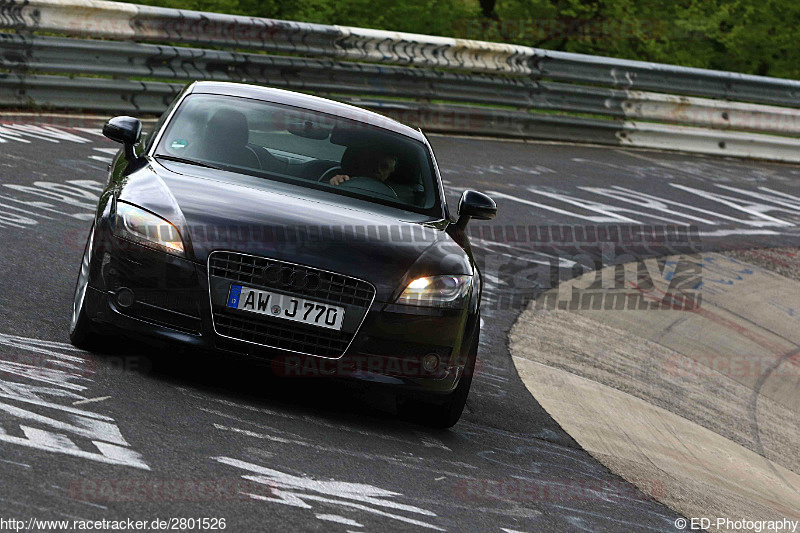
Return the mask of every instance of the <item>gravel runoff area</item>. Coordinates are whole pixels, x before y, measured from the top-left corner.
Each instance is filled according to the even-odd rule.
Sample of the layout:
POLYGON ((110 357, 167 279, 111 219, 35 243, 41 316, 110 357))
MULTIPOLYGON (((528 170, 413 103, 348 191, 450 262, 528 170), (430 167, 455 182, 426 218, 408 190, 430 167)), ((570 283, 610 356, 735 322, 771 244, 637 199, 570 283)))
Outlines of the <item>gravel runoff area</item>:
MULTIPOLYGON (((725 255, 747 262, 786 277, 800 282, 800 248, 761 248, 759 249, 750 249, 726 251, 725 255)), ((797 299, 800 300, 800 294, 797 299)))

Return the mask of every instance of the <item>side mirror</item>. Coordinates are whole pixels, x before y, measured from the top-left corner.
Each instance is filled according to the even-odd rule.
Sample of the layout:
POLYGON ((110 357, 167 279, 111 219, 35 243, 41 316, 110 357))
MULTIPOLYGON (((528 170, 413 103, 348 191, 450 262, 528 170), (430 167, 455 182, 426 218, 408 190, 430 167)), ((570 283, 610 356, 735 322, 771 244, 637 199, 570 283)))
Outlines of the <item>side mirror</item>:
POLYGON ((491 220, 496 216, 497 210, 496 203, 487 195, 474 190, 466 190, 462 195, 458 207, 459 218, 456 224, 459 228, 463 229, 471 218, 482 220, 491 220))
POLYGON ((118 116, 107 121, 103 128, 103 135, 116 142, 123 144, 125 153, 125 157, 130 163, 137 159, 134 149, 134 146, 140 141, 142 128, 141 122, 135 118, 127 116, 118 116))

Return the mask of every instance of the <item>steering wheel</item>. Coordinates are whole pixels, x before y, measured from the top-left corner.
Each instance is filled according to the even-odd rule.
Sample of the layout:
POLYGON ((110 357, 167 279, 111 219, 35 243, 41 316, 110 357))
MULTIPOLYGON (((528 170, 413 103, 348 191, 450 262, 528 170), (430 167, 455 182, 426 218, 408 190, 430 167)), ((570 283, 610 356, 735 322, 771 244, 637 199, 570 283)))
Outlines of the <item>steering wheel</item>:
POLYGON ((391 199, 398 199, 396 192, 387 184, 377 179, 361 176, 356 176, 342 182, 339 186, 344 188, 362 191, 387 197, 391 199))
POLYGON ((325 171, 321 176, 317 182, 323 182, 328 183, 331 178, 340 173, 344 172, 341 167, 332 167, 325 171))

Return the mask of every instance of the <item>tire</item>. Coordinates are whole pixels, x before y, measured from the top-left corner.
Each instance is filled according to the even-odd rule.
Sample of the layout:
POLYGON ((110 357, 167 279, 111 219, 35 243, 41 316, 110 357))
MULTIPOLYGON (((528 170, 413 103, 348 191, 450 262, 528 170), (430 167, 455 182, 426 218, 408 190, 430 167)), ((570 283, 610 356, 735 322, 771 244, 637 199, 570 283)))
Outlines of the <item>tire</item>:
POLYGON ((474 373, 479 339, 479 332, 477 332, 471 345, 468 360, 461 378, 455 390, 446 396, 443 401, 434 402, 406 399, 402 407, 402 412, 419 423, 431 427, 445 429, 454 426, 462 415, 469 393, 474 373))
POLYGON ((73 304, 69 330, 70 343, 78 348, 90 351, 98 348, 101 340, 94 330, 92 323, 86 312, 85 303, 85 297, 88 289, 89 273, 93 249, 94 233, 94 226, 92 226, 84 251, 80 266, 73 299, 73 304))

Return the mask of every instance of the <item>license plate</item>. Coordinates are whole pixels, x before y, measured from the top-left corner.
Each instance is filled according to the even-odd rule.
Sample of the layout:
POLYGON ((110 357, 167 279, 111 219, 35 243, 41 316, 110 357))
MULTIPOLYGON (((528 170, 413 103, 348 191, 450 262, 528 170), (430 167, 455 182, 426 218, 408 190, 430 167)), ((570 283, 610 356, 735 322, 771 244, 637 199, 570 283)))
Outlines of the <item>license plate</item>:
POLYGON ((345 308, 278 293, 237 285, 231 285, 227 307, 315 326, 336 330, 342 329, 345 308))

